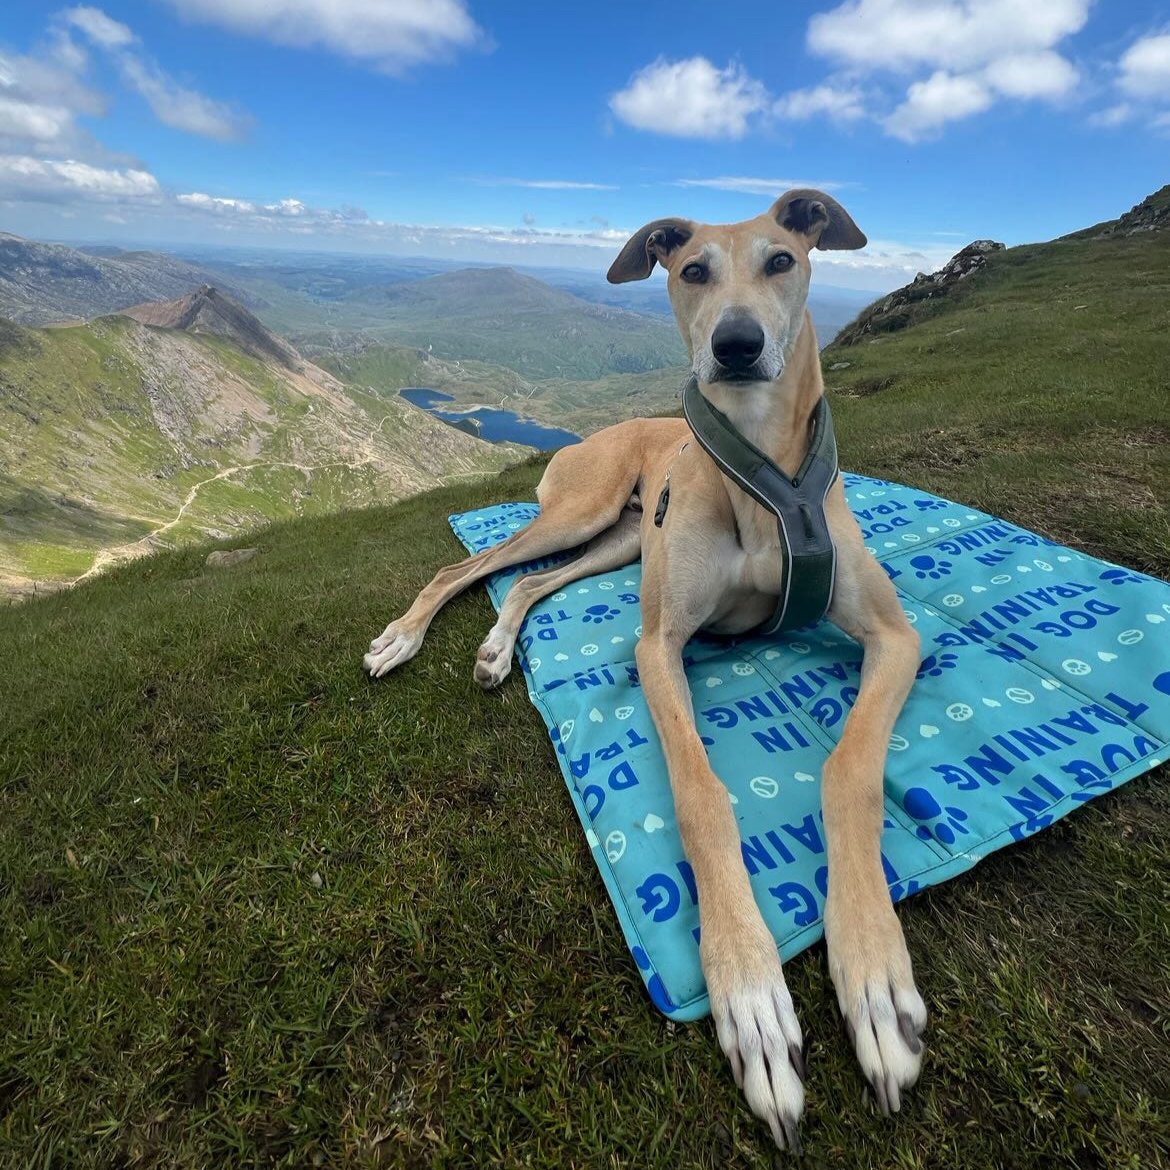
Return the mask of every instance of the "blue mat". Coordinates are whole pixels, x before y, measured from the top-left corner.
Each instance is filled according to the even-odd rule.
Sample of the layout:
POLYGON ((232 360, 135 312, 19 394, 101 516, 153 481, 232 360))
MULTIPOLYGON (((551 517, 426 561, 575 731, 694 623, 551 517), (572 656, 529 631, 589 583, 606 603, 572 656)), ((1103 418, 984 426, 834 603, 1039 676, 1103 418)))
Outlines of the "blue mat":
MULTIPOLYGON (((884 866, 895 901, 961 873, 992 851, 1036 832, 1083 803, 1154 767, 1170 754, 1170 584, 1062 547, 993 516, 897 484, 846 474, 846 491, 871 552, 883 563, 922 639, 924 660, 890 745, 885 784, 884 866)), ((637 678, 633 651, 640 633, 640 564, 577 582, 532 609, 517 647, 531 699, 543 715, 589 844, 653 1002, 674 1020, 696 1019, 709 1011, 698 951, 696 889, 678 837, 666 768, 637 678)), ((821 764, 838 739, 859 682, 860 646, 828 622, 779 639, 693 639, 685 655, 698 726, 714 768, 730 789, 756 899, 786 959, 820 938, 827 875, 819 793, 821 764)), ((512 503, 450 517, 453 530, 470 551, 488 548, 528 523, 538 512, 535 504, 512 503)), ((492 577, 488 589, 497 607, 524 566, 492 577)))

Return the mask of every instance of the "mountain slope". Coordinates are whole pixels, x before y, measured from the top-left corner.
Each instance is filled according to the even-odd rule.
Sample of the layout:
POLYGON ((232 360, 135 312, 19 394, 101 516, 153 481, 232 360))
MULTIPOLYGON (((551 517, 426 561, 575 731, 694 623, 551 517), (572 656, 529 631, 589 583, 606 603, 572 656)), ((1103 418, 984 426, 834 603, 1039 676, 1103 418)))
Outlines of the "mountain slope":
POLYGON ((832 345, 821 356, 834 408, 843 463, 855 467, 859 451, 876 474, 918 483, 948 497, 962 499, 1062 540, 1160 575, 1170 575, 1170 365, 1166 339, 1170 334, 1170 230, 1101 236, 1100 225, 1091 238, 1064 239, 988 253, 984 265, 897 332, 864 336, 849 345, 832 345))
POLYGON ((209 285, 202 285, 195 291, 172 301, 144 303, 121 310, 120 315, 132 318, 143 324, 195 333, 205 333, 227 338, 243 352, 261 360, 272 360, 291 370, 303 370, 304 363, 292 346, 265 327, 260 320, 235 300, 209 285))
MULTIPOLYGON (((481 586, 443 610, 415 661, 373 686, 359 672, 364 641, 405 608, 438 567, 464 555, 445 521, 448 513, 534 495, 539 462, 485 482, 455 486, 393 506, 278 524, 250 537, 262 556, 224 574, 203 569, 206 549, 178 549, 123 568, 63 596, 0 612, 0 913, 12 928, 0 932, 0 1163, 152 1166, 789 1166, 746 1112, 709 1024, 673 1026, 654 1011, 605 899, 543 722, 518 677, 488 696, 471 679, 475 649, 496 617, 481 586)), ((900 905, 918 979, 932 1005, 931 1060, 896 1124, 868 1104, 819 947, 784 966, 817 1058, 803 1167, 1165 1167, 1170 1085, 1167 907, 1170 903, 1170 764, 1165 764, 952 881, 900 905)), ((996 253, 933 318, 824 356, 844 466, 960 498, 1119 563, 1168 575, 1167 239, 1154 236, 1044 245, 996 253)), ((1135 622, 1152 638, 1167 628, 1159 613, 1135 622)), ((1069 627, 1092 619, 1076 599, 1069 627)))
POLYGON ((29 326, 87 319, 143 302, 182 296, 211 279, 205 270, 173 256, 152 252, 117 252, 112 255, 94 255, 68 246, 43 243, 0 232, 0 316, 29 326))
POLYGON ((526 378, 596 378, 612 373, 632 373, 680 363, 685 355, 673 321, 587 301, 508 268, 470 268, 381 288, 356 290, 345 299, 350 307, 360 307, 370 318, 365 330, 376 339, 425 348, 439 357, 485 361, 505 365, 526 378))
POLYGON ((342 384, 289 349, 297 366, 247 355, 227 337, 145 325, 118 315, 67 328, 34 331, 4 322, 0 336, 0 589, 77 577, 95 563, 148 552, 156 544, 242 531, 266 520, 325 512, 400 498, 456 477, 495 471, 522 456, 523 448, 489 445, 439 422, 399 398, 384 401, 342 384))

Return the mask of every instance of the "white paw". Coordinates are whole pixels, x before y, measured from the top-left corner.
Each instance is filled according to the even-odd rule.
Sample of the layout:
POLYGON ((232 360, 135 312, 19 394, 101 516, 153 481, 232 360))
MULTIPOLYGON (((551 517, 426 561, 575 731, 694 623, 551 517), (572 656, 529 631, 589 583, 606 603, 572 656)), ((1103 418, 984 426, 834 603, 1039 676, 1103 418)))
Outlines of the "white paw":
POLYGON ((918 1080, 925 1047, 921 1035, 926 1025, 927 1015, 926 1007, 911 978, 899 986, 888 980, 872 980, 848 999, 838 996, 846 1027, 862 1070, 872 1089, 883 1115, 899 1112, 903 1092, 918 1080))
POLYGON ((475 681, 485 689, 491 689, 500 685, 510 674, 515 639, 493 627, 477 652, 477 658, 474 670, 475 681))
POLYGON ((422 643, 422 635, 402 626, 400 622, 392 622, 380 636, 371 642, 369 652, 364 656, 363 663, 364 669, 374 678, 380 678, 393 669, 414 657, 422 643))
POLYGON ((768 1124, 777 1147, 800 1153, 799 1123, 804 1107, 804 1070, 801 1029, 778 962, 774 976, 723 994, 711 992, 711 1004, 721 1048, 729 1059, 736 1083, 743 1091, 753 1113, 768 1124))

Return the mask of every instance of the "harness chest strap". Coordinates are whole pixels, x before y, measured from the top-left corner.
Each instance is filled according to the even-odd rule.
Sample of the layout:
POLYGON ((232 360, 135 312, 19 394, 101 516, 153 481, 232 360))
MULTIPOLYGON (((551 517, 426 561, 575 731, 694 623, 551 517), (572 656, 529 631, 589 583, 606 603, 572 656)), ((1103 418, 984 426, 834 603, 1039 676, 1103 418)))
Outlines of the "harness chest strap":
POLYGON ((725 476, 777 517, 781 554, 780 594, 774 614, 752 632, 759 635, 789 631, 821 620, 831 604, 837 555, 825 516, 824 501, 838 474, 837 450, 831 415, 826 399, 822 395, 814 409, 809 450, 792 480, 767 455, 752 444, 723 413, 703 396, 693 374, 684 387, 682 398, 684 415, 697 440, 725 476))

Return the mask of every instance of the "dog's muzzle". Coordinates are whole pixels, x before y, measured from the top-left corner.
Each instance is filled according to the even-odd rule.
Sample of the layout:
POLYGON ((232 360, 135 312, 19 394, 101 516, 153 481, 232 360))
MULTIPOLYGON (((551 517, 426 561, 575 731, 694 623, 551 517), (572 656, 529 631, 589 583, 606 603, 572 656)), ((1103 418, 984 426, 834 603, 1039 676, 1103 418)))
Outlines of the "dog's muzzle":
POLYGON ((707 353, 695 366, 694 372, 703 382, 769 382, 779 376, 784 366, 783 353, 780 346, 769 338, 763 327, 751 314, 744 310, 731 310, 723 315, 715 326, 707 353))
POLYGON ((746 313, 733 313, 721 318, 712 335, 711 348, 713 356, 720 365, 733 376, 743 377, 749 373, 763 352, 766 342, 764 330, 756 320, 746 313))

